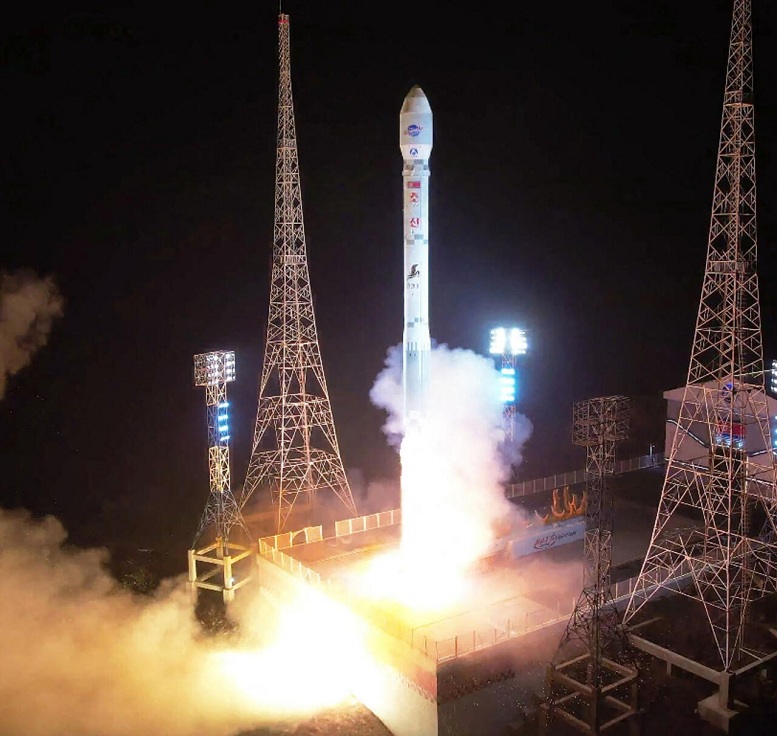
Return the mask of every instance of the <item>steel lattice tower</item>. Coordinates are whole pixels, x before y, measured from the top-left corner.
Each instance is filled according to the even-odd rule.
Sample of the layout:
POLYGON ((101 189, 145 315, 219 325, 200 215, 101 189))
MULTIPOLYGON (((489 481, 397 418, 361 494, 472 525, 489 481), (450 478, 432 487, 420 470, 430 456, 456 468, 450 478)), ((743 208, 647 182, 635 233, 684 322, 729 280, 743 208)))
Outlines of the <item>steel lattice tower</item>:
POLYGON ((280 533, 300 494, 312 503, 318 490, 331 489, 353 516, 357 513, 340 454, 318 341, 306 250, 291 81, 289 15, 279 14, 279 88, 273 258, 266 340, 252 453, 241 499, 241 508, 258 488, 268 488, 277 509, 277 528, 280 533))
MULTIPOLYGON (((517 409, 515 402, 515 398, 511 401, 506 401, 503 406, 503 426, 505 434, 505 441, 510 444, 514 443, 515 437, 515 416, 517 409)), ((516 363, 516 359, 515 355, 504 353, 501 358, 500 374, 504 377, 513 382, 509 385, 515 386, 516 363)))
POLYGON ((235 354, 230 350, 194 355, 194 385, 206 387, 210 492, 207 504, 194 538, 194 546, 206 528, 213 525, 217 542, 222 551, 228 547, 229 535, 233 526, 238 525, 248 532, 231 488, 229 449, 229 420, 227 392, 227 383, 235 380, 235 354))
POLYGON ((548 695, 546 707, 550 715, 556 716, 588 733, 597 733, 636 714, 636 670, 617 663, 611 657, 622 655, 625 638, 618 624, 619 617, 611 593, 610 584, 613 519, 613 499, 606 480, 614 473, 616 442, 629 436, 629 400, 622 396, 608 396, 577 402, 573 406, 573 443, 586 448, 586 478, 583 588, 548 672, 548 695), (631 703, 618 699, 616 688, 631 687, 631 703))
POLYGON ((245 546, 230 543, 230 534, 234 526, 242 529, 249 540, 250 535, 231 489, 229 447, 230 436, 227 391, 227 383, 235 380, 235 354, 231 351, 217 351, 194 356, 194 385, 206 388, 210 491, 208 500, 189 553, 189 580, 195 593, 197 587, 221 591, 226 602, 231 601, 235 590, 247 581, 247 575, 237 580, 231 565, 249 557, 250 551, 245 546), (213 528, 215 541, 200 550, 196 549, 196 545, 207 528, 213 528), (198 561, 212 566, 203 574, 198 575, 196 565, 198 561), (221 570, 224 584, 211 581, 221 570))
MULTIPOLYGON (((613 498, 607 486, 607 478, 613 475, 616 441, 624 439, 628 436, 629 418, 629 400, 622 396, 609 396, 574 403, 573 411, 573 443, 586 448, 586 485, 583 590, 559 646, 559 651, 571 640, 580 640, 588 649, 595 661, 592 668, 599 669, 602 646, 615 639, 618 620, 610 592, 611 555, 613 520, 613 498)), ((598 674, 593 680, 598 683, 598 674)))
POLYGON ((733 16, 705 273, 686 384, 671 448, 652 538, 637 583, 627 607, 623 623, 631 621, 657 590, 672 587, 672 579, 689 572, 693 586, 681 592, 702 604, 725 671, 730 672, 744 662, 743 633, 748 605, 754 598, 775 589, 777 578, 775 535, 777 521, 774 457, 770 440, 767 400, 765 392, 758 284, 756 269, 756 185, 750 0, 734 0, 733 16), (686 507, 702 513, 703 527, 689 531, 669 532, 671 518, 686 507))

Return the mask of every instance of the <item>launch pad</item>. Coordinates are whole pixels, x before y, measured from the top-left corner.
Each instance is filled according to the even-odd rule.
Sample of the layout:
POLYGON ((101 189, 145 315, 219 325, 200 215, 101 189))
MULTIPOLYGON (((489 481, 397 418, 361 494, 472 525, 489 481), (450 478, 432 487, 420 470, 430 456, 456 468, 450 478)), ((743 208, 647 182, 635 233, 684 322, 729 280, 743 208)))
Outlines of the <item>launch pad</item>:
MULTIPOLYGON (((544 686, 545 665, 553 653, 580 591, 582 539, 534 554, 512 557, 508 550, 520 548, 515 539, 490 558, 482 560, 467 581, 467 594, 443 611, 422 611, 377 597, 363 587, 363 571, 398 550, 401 531, 401 511, 393 510, 337 522, 334 536, 324 537, 318 525, 259 539, 257 581, 270 598, 291 599, 301 591, 316 591, 355 615, 367 631, 365 646, 375 666, 371 676, 356 686, 354 695, 397 736, 436 736, 466 725, 473 734, 499 733, 527 711, 544 686)), ((624 533, 615 537, 614 562, 615 568, 643 552, 650 534, 644 505, 616 499, 624 533)), ((613 599, 623 606, 630 592, 629 568, 614 569, 613 599)), ((559 537, 565 527, 551 524, 542 538, 559 537)))
MULTIPOLYGON (((269 599, 292 600, 302 591, 316 591, 357 617, 367 633, 364 646, 374 664, 371 674, 356 685, 354 695, 397 736, 433 736, 449 732, 453 724, 469 723, 471 733, 497 733, 519 716, 519 712, 543 687, 545 666, 570 615, 579 589, 582 536, 563 546, 546 547, 582 521, 580 517, 534 529, 523 540, 507 539, 471 571, 464 595, 441 611, 424 611, 383 599, 363 587, 363 572, 398 550, 401 531, 401 512, 397 509, 337 522, 334 536, 324 537, 318 525, 259 539, 257 580, 269 599), (538 540, 539 554, 518 553, 538 540)), ((613 589, 617 600, 628 594, 628 586, 621 580, 613 589)), ((631 539, 618 556, 623 562, 632 551, 631 539)), ((648 528, 635 535, 645 544, 648 528)), ((634 520, 645 518, 641 512, 632 513, 626 512, 634 520)))
POLYGON ((401 530, 400 512, 395 510, 338 522, 335 537, 322 538, 321 527, 310 527, 258 540, 258 580, 271 599, 291 598, 303 588, 313 588, 345 607, 364 623, 366 647, 374 664, 370 677, 357 685, 355 694, 397 736, 437 736, 446 721, 462 721, 456 705, 475 692, 486 699, 514 680, 522 639, 536 631, 566 622, 572 606, 572 590, 558 580, 549 579, 546 585, 528 588, 519 569, 508 557, 506 549, 495 559, 486 560, 471 574, 466 595, 442 611, 425 611, 375 598, 361 585, 363 571, 382 557, 398 550, 401 530))

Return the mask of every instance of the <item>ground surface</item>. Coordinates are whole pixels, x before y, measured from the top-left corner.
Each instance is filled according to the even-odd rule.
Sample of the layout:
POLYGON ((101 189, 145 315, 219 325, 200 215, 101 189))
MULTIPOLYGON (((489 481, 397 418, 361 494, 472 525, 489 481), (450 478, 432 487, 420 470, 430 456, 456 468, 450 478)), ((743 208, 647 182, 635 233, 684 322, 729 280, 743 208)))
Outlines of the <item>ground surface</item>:
POLYGON ((259 728, 254 730, 240 732, 239 736, 391 736, 391 732, 368 710, 353 698, 339 707, 321 712, 310 718, 300 722, 259 728))

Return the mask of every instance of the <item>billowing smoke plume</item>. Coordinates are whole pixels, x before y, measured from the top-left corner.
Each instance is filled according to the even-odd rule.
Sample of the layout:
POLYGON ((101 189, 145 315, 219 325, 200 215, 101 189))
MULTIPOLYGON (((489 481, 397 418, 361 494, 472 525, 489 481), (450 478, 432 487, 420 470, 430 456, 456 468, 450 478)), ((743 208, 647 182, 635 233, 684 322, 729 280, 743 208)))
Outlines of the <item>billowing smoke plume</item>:
POLYGON ((387 417, 383 427, 383 431, 391 445, 399 450, 405 432, 404 399, 402 380, 403 361, 402 346, 398 345, 388 349, 384 368, 378 376, 370 392, 370 398, 373 404, 387 411, 387 417))
MULTIPOLYGON (((66 532, 54 517, 34 521, 27 512, 0 511, 0 572, 5 588, 0 600, 0 630, 4 632, 0 668, 0 734, 34 736, 225 736, 249 727, 281 721, 321 707, 322 701, 309 701, 310 694, 321 699, 322 685, 332 687, 332 677, 316 667, 316 649, 300 653, 282 641, 273 649, 256 649, 260 639, 253 634, 251 641, 204 638, 183 580, 166 580, 154 597, 136 595, 123 588, 105 572, 106 553, 102 550, 79 550, 65 546, 66 532), (314 689, 300 675, 301 669, 320 682, 314 689)), ((248 630, 266 627, 268 619, 248 594, 241 609, 248 630)), ((310 604, 303 609, 308 624, 293 623, 316 638, 321 634, 311 623, 310 604)))
POLYGON ((371 401, 389 413, 384 429, 392 445, 401 444, 402 478, 402 547, 416 559, 428 559, 434 564, 461 568, 486 554, 496 535, 505 532, 516 512, 505 496, 502 484, 508 477, 511 465, 520 461, 522 446, 531 434, 532 426, 526 417, 516 414, 515 443, 506 444, 499 392, 499 373, 492 360, 469 351, 440 346, 431 350, 430 379, 424 398, 421 423, 407 426, 403 414, 401 348, 392 348, 371 392, 371 401))
POLYGON ((37 350, 46 344, 54 319, 62 315, 63 300, 54 282, 50 277, 40 278, 28 272, 0 273, 0 400, 4 395, 8 378, 16 373, 28 364, 37 350))

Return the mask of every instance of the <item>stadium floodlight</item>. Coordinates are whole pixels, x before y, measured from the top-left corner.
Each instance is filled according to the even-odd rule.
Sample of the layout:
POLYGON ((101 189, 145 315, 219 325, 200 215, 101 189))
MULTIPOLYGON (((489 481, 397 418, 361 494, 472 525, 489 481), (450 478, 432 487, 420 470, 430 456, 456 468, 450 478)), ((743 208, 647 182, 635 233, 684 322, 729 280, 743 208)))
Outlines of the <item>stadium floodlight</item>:
POLYGON ((231 542, 230 535, 235 526, 240 527, 248 540, 251 536, 231 488, 230 457, 229 451, 230 433, 229 402, 227 398, 227 384, 235 380, 235 351, 214 351, 193 356, 194 384, 206 388, 206 397, 208 436, 208 454, 210 494, 191 548, 188 553, 189 583, 195 602, 199 588, 220 591, 226 604, 232 601, 235 593, 251 576, 247 569, 238 576, 233 575, 236 566, 244 567, 249 563, 242 563, 252 556, 251 547, 231 542), (199 547, 198 542, 206 529, 212 530, 214 541, 199 547), (202 573, 198 573, 197 567, 211 565, 202 573))
POLYGON ((235 351, 216 351, 209 353, 194 355, 194 385, 199 386, 212 386, 222 383, 235 381, 235 351))
POLYGON ((513 355, 513 356, 526 354, 528 346, 526 331, 520 328, 512 328, 498 327, 492 329, 490 334, 491 338, 489 350, 489 353, 493 355, 513 355))
POLYGON ((513 355, 521 355, 526 354, 528 347, 526 332, 525 330, 518 328, 511 328, 509 335, 509 343, 508 341, 509 352, 513 355))
POLYGON ((528 349, 526 330, 515 327, 497 327, 490 330, 490 339, 489 354, 501 357, 499 389, 500 400, 505 406, 505 412, 515 406, 517 398, 517 383, 516 356, 525 355, 528 349))
POLYGON ((777 360, 772 360, 771 364, 770 379, 771 377, 770 384, 771 392, 777 396, 777 360))
POLYGON ((506 341, 506 330, 502 326, 497 328, 493 328, 490 333, 491 339, 489 349, 489 353, 493 355, 501 355, 505 353, 506 341))
POLYGON ((516 327, 506 327, 500 326, 490 330, 489 354, 496 356, 500 356, 495 362, 499 371, 498 396, 503 409, 503 420, 506 440, 509 444, 515 440, 515 415, 517 410, 518 384, 517 357, 527 354, 528 344, 526 330, 516 327))

